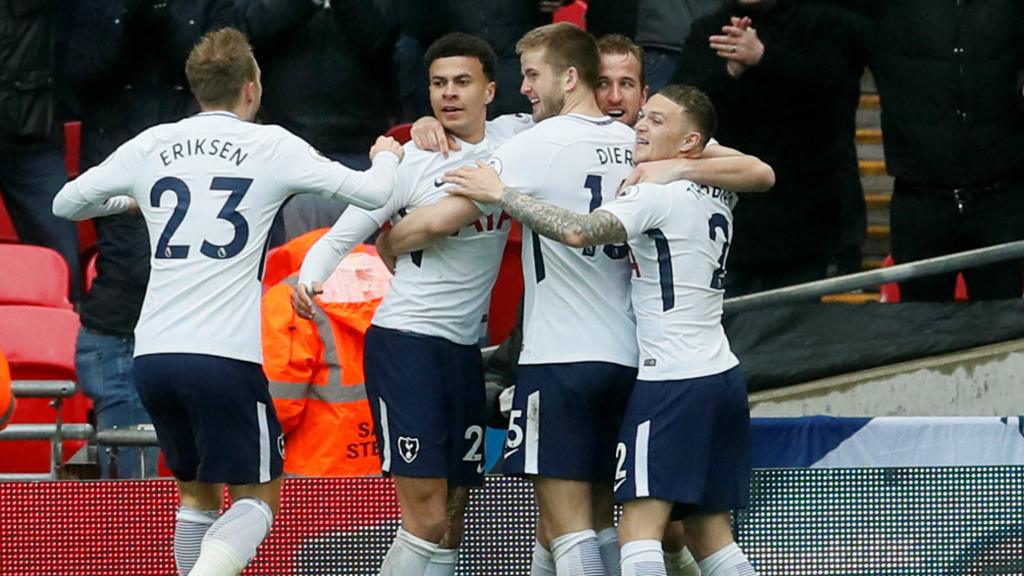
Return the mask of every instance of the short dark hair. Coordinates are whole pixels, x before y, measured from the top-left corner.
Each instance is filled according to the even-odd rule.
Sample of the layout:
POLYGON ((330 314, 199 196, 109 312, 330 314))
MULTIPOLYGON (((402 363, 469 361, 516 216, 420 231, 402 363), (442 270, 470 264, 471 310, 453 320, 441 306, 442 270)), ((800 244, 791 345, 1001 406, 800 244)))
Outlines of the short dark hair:
POLYGON ((459 32, 454 32, 443 36, 431 44, 424 56, 424 64, 428 70, 434 61, 442 58, 455 57, 467 57, 476 58, 481 64, 484 74, 489 81, 495 81, 496 54, 488 42, 476 36, 459 32))
POLYGON ((565 22, 561 22, 538 27, 526 33, 516 44, 516 53, 520 55, 528 51, 540 49, 544 50, 545 61, 559 74, 571 67, 576 68, 581 82, 592 89, 597 87, 599 77, 600 61, 596 42, 590 33, 565 22))
POLYGON ((249 82, 255 82, 257 78, 257 67, 251 46, 246 36, 236 28, 224 28, 204 35, 191 51, 186 62, 186 73, 192 93, 202 105, 229 106, 234 104, 240 96, 243 87, 249 82))
POLYGON ((597 44, 599 55, 621 55, 625 56, 632 55, 636 58, 639 63, 640 69, 639 81, 641 90, 646 84, 646 69, 644 49, 629 38, 620 34, 607 34, 597 39, 597 44))
POLYGON ((717 113, 714 105, 710 98, 702 91, 694 86, 674 84, 660 89, 657 94, 669 99, 683 108, 685 113, 691 117, 704 138, 705 146, 712 137, 717 127, 717 113))

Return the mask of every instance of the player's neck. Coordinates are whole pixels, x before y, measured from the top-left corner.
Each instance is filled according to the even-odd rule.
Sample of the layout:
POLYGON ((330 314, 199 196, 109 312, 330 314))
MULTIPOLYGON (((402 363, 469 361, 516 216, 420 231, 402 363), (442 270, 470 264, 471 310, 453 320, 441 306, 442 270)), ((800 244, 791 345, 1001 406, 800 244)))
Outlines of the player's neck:
POLYGON ((464 133, 456 132, 451 132, 454 136, 463 141, 470 144, 478 144, 483 141, 486 135, 486 124, 482 123, 478 126, 475 126, 471 129, 467 129, 464 133))
POLYGON ((201 105, 200 108, 202 113, 215 112, 227 112, 243 120, 252 121, 246 117, 246 111, 242 105, 236 106, 217 106, 201 105))
POLYGON ((585 90, 568 94, 566 100, 560 112, 561 115, 574 114, 579 114, 592 117, 602 117, 604 114, 597 105, 593 92, 585 90))

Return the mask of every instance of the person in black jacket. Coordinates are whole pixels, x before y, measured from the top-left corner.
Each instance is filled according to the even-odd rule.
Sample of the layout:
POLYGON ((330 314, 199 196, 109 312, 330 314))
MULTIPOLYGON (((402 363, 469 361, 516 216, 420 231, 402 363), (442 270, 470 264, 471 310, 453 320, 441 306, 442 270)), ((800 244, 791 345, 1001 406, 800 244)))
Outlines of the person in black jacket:
MULTIPOLYGON (((928 0, 879 1, 876 10, 877 42, 873 70, 881 97, 884 147, 887 170, 896 178, 891 208, 892 252, 897 264, 1024 238, 1024 178, 1019 174, 1024 157, 1024 5, 1018 0, 971 0, 939 2, 928 0)), ((970 299, 1020 298, 1024 289, 1024 262, 1016 260, 963 271, 970 299)), ((902 300, 952 301, 957 274, 951 273, 900 283, 902 300)))
MULTIPOLYGON (((230 24, 234 15, 231 0, 74 0, 66 68, 68 80, 82 107, 82 170, 98 164, 123 143, 145 129, 161 123, 175 121, 198 110, 185 79, 184 63, 193 45, 206 31, 230 24)), ((98 255, 96 280, 80 306, 81 327, 76 347, 76 366, 81 387, 94 401, 98 429, 130 427, 151 422, 135 391, 133 373, 133 335, 149 276, 149 239, 144 220, 136 212, 95 219, 98 255)), ((128 478, 141 476, 138 449, 124 449, 117 460, 116 477, 128 478)), ((114 476, 107 450, 101 450, 100 465, 103 477, 114 476)), ((156 457, 147 460, 147 475, 155 473, 156 457)))
MULTIPOLYGON (((239 26, 250 38, 262 68, 264 92, 260 119, 263 123, 280 125, 307 141, 324 155, 353 169, 364 170, 371 166, 367 151, 377 137, 389 128, 396 104, 392 71, 392 58, 397 31, 397 20, 389 2, 380 0, 234 0, 238 12, 239 26)), ((331 226, 346 208, 345 202, 304 195, 290 200, 283 209, 284 240, 289 240, 313 229, 331 226)))
POLYGON ((840 214, 840 165, 837 141, 843 98, 850 74, 847 68, 856 49, 856 34, 840 9, 791 0, 733 0, 718 11, 695 22, 680 58, 675 83, 694 84, 711 96, 720 117, 716 138, 723 144, 757 156, 775 169, 776 185, 768 194, 743 196, 734 213, 737 242, 730 247, 726 292, 730 297, 823 278, 827 272, 829 252, 837 245, 840 214))
POLYGON ((58 97, 57 48, 55 13, 57 3, 50 0, 0 0, 0 29, 4 38, 0 43, 0 192, 20 240, 26 243, 49 247, 60 253, 68 264, 71 281, 70 296, 76 302, 81 299, 83 286, 77 230, 74 223, 55 218, 50 209, 53 198, 67 179, 64 158, 62 121, 58 97))

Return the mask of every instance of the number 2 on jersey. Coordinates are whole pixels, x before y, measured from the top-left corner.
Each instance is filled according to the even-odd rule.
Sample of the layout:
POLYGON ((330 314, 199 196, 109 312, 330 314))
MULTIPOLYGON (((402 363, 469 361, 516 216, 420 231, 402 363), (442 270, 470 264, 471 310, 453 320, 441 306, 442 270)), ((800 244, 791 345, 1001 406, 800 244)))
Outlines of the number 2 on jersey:
MULTIPOLYGON (((230 258, 239 254, 246 244, 249 234, 249 225, 237 208, 252 184, 253 179, 225 177, 214 177, 209 190, 232 192, 216 218, 229 222, 234 228, 234 234, 230 242, 224 245, 216 245, 204 239, 200 250, 203 255, 216 259, 230 258)), ((163 194, 169 191, 176 195, 177 201, 173 212, 157 243, 154 258, 161 259, 184 259, 188 257, 190 246, 171 244, 171 238, 183 221, 188 211, 191 200, 191 191, 185 182, 176 177, 164 177, 157 181, 151 189, 150 197, 151 207, 160 208, 163 194)))
MULTIPOLYGON (((668 241, 660 229, 647 230, 646 234, 654 241, 656 250, 659 270, 660 284, 663 306, 663 311, 671 310, 675 305, 674 278, 671 255, 668 241)), ((710 285, 712 289, 720 290, 724 289, 724 280, 726 273, 725 265, 727 260, 730 243, 729 232, 729 223, 725 215, 715 212, 708 221, 709 239, 717 242, 720 230, 723 242, 720 256, 718 260, 718 268, 713 271, 710 285)))

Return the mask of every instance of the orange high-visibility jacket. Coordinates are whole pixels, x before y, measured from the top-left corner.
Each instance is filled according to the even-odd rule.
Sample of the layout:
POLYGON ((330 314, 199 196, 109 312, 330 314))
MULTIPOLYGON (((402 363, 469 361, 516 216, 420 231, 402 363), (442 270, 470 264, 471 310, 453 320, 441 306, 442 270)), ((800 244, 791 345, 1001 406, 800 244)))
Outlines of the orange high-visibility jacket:
POLYGON ((6 426, 12 417, 14 412, 15 404, 11 388, 11 378, 8 364, 4 355, 0 351, 0 431, 6 426))
MULTIPOLYGON (((363 366, 364 334, 381 299, 377 298, 360 302, 324 302, 319 298, 316 318, 312 322, 296 316, 289 301, 297 278, 294 274, 268 290, 262 299, 264 370, 270 382, 271 392, 286 441, 284 469, 289 474, 304 476, 363 476, 380 474, 380 460, 377 452, 371 414, 364 385, 363 366)), ((311 244, 304 235, 280 249, 305 252, 311 244)), ((302 263, 300 255, 290 260, 302 263)))

